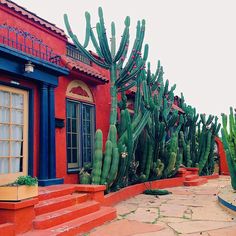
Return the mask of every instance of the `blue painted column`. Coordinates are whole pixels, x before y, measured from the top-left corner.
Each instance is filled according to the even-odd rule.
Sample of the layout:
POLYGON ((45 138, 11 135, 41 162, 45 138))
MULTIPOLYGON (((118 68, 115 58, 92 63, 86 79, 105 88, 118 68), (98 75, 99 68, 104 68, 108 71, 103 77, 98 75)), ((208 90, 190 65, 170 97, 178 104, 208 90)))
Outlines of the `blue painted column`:
POLYGON ((48 87, 46 84, 42 84, 40 88, 40 137, 39 156, 39 174, 38 176, 40 185, 40 181, 48 179, 48 87))
POLYGON ((40 89, 40 144, 39 151, 40 149, 39 166, 39 186, 45 186, 59 184, 61 184, 65 181, 61 178, 56 178, 56 170, 55 141, 55 106, 54 87, 43 84, 40 89))
POLYGON ((48 94, 48 98, 49 98, 48 102, 49 110, 48 109, 49 115, 49 178, 54 179, 52 178, 56 178, 56 166, 55 147, 55 104, 54 91, 54 87, 49 87, 48 94))

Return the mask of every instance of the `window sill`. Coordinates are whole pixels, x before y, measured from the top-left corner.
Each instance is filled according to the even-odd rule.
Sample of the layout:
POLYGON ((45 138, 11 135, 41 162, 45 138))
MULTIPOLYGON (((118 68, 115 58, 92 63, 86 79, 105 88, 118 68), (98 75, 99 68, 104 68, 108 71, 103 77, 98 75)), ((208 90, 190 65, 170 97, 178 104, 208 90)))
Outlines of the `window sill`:
POLYGON ((79 169, 77 168, 75 169, 69 169, 67 170, 67 174, 78 174, 79 173, 79 169))

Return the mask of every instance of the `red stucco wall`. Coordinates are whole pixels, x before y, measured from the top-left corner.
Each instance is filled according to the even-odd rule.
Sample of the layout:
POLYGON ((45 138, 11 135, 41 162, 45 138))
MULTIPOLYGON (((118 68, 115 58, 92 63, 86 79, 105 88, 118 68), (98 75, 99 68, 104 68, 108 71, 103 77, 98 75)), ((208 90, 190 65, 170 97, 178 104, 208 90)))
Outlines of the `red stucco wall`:
MULTIPOLYGON (((75 71, 73 74, 67 77, 60 77, 58 86, 55 90, 55 114, 56 118, 62 118, 66 121, 66 90, 69 83, 74 79, 82 79, 90 88, 94 98, 96 109, 96 128, 100 128, 103 132, 105 141, 108 132, 110 107, 110 84, 100 85, 96 85, 93 83, 89 82, 89 77, 86 75, 75 71)), ((66 38, 59 35, 28 19, 15 11, 0 5, 0 24, 6 23, 7 25, 18 28, 30 33, 43 41, 43 43, 52 48, 55 54, 64 55, 66 54, 66 38)), ((67 174, 66 140, 66 123, 65 127, 60 129, 56 127, 56 174, 58 178, 64 178, 65 183, 77 183, 78 179, 78 174, 67 174)), ((34 175, 37 175, 39 152, 39 121, 40 117, 39 110, 39 94, 37 85, 30 81, 22 80, 18 78, 13 78, 1 75, 0 80, 2 81, 9 82, 13 79, 18 79, 21 85, 34 89, 34 175)), ((93 66, 109 79, 109 73, 96 65, 93 66)))
POLYGON ((55 90, 55 114, 56 118, 64 119, 65 123, 65 128, 56 128, 56 147, 57 169, 57 177, 64 178, 65 183, 78 183, 78 174, 67 174, 67 166, 66 145, 66 92, 68 84, 73 80, 81 80, 87 84, 91 91, 94 99, 95 103, 94 102, 96 113, 96 127, 102 130, 104 135, 104 139, 106 138, 108 133, 110 105, 109 84, 102 85, 98 85, 92 84, 86 76, 79 72, 75 72, 67 77, 60 77, 59 82, 59 86, 55 90))

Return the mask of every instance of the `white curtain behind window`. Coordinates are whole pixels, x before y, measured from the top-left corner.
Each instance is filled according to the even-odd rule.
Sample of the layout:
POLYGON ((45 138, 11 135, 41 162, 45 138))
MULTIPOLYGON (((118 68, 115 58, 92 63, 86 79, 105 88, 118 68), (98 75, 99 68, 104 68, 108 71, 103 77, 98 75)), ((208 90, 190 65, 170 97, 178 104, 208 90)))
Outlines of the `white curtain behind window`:
POLYGON ((22 153, 23 131, 23 110, 24 106, 23 101, 23 96, 15 93, 11 93, 3 91, 0 91, 0 150, 0 174, 9 173, 9 161, 11 161, 11 165, 10 173, 16 173, 20 171, 20 161, 22 153), (10 118, 10 111, 11 113, 11 121, 10 118), (11 100, 11 105, 10 103, 11 100), (11 139, 9 140, 6 139, 11 139))

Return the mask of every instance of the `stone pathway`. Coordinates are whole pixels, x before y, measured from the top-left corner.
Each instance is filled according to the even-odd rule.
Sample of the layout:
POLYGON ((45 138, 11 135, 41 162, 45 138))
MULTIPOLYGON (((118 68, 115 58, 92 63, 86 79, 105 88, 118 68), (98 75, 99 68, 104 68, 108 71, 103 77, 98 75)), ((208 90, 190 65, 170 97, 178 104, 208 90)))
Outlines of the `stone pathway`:
POLYGON ((230 184, 229 176, 228 178, 223 176, 218 179, 208 181, 208 183, 201 186, 193 187, 177 187, 167 189, 172 192, 172 194, 163 196, 152 196, 142 194, 122 202, 116 205, 117 213, 117 219, 102 226, 96 228, 87 235, 92 236, 166 236, 174 236, 178 235, 185 236, 236 236, 236 217, 230 214, 219 206, 217 199, 217 192, 223 187, 230 184))

